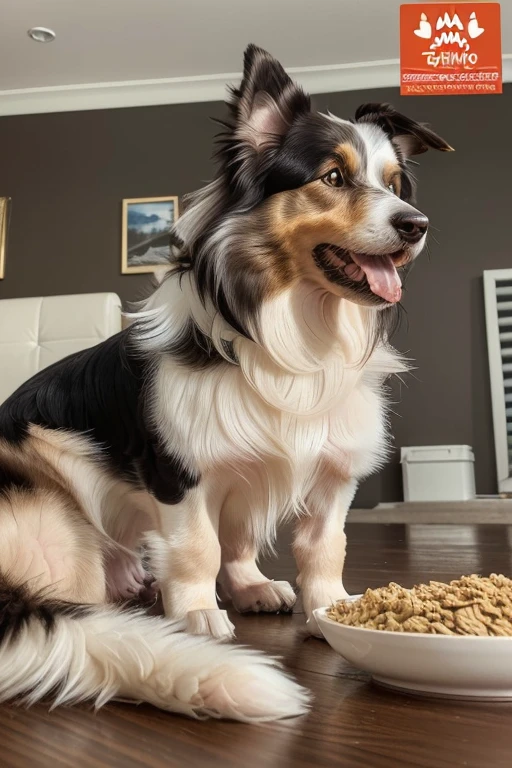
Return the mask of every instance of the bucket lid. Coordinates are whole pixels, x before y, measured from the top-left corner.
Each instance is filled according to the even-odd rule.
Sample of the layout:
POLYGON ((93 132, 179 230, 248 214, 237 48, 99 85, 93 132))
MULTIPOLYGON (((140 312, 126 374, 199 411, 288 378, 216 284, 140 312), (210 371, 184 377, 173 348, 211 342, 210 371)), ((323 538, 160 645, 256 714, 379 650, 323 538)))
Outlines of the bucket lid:
POLYGON ((465 445, 438 445, 436 446, 407 446, 401 448, 401 463, 422 463, 435 462, 466 461, 474 462, 474 454, 471 446, 465 445))

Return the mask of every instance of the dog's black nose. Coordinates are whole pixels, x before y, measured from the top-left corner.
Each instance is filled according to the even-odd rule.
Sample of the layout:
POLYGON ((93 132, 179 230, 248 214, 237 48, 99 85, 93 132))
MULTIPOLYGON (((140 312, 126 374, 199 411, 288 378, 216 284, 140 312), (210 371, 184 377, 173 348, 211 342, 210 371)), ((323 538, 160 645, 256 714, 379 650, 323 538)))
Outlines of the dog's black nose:
POLYGON ((392 224, 402 239, 407 243, 414 244, 420 241, 427 231, 429 223, 427 217, 422 214, 413 212, 395 214, 392 219, 392 224))

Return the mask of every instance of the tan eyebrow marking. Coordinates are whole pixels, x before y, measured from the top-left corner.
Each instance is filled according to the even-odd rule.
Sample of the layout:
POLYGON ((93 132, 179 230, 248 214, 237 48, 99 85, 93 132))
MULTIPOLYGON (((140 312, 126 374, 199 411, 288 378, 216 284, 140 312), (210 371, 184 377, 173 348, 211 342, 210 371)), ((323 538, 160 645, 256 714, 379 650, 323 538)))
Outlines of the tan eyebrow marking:
POLYGON ((361 159, 356 149, 349 143, 343 143, 336 148, 336 153, 342 158, 345 170, 349 173, 350 176, 355 176, 359 171, 361 164, 361 159))
POLYGON ((401 172, 399 165, 393 162, 389 162, 385 164, 383 171, 383 181, 385 186, 387 186, 393 182, 398 183, 400 182, 401 172))

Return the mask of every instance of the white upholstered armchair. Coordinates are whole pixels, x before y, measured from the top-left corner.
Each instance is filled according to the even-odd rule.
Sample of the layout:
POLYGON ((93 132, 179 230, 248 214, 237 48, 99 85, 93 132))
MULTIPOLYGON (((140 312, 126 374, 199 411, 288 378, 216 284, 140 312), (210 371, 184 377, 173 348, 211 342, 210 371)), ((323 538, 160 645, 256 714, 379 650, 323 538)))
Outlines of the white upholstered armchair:
POLYGON ((111 336, 121 330, 121 299, 114 293, 98 293, 0 300, 0 403, 4 401, 16 388, 36 372, 74 352, 90 347, 111 336))

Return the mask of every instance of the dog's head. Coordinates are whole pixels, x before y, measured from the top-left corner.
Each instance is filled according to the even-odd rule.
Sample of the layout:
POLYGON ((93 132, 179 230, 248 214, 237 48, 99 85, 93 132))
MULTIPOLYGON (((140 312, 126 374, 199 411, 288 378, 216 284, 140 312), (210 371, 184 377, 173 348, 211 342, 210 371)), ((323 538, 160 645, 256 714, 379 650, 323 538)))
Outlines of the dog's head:
POLYGON ((230 103, 231 119, 224 123, 219 152, 220 172, 209 191, 196 201, 197 225, 202 214, 202 235, 195 237, 190 222, 184 221, 182 230, 201 289, 208 292, 223 314, 239 331, 247 328, 243 315, 256 311, 259 302, 301 280, 313 281, 329 292, 358 303, 381 308, 400 301, 401 292, 400 270, 418 256, 425 242, 429 220, 413 206, 413 181, 407 166, 408 158, 432 148, 448 152, 452 148, 430 129, 402 115, 386 104, 365 104, 358 109, 353 122, 312 111, 309 97, 291 80, 277 60, 252 44, 246 51, 241 87, 233 89, 230 103))

